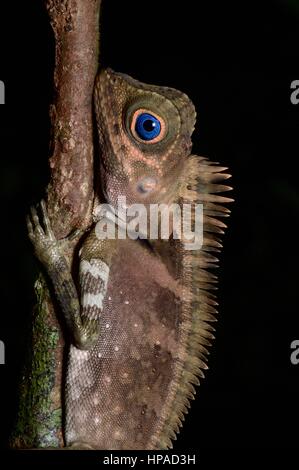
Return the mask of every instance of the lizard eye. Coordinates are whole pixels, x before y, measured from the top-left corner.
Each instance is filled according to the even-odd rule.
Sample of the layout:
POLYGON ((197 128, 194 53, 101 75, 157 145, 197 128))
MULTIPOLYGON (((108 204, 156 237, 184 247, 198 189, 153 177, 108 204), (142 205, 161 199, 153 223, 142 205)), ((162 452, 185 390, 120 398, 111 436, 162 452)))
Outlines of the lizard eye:
POLYGON ((142 113, 137 117, 135 126, 135 130, 139 137, 144 140, 149 141, 147 140, 152 140, 158 136, 160 134, 161 130, 161 125, 158 119, 154 116, 148 113, 142 113))
POLYGON ((134 137, 138 140, 143 142, 154 143, 158 142, 164 137, 165 133, 165 124, 163 119, 157 115, 152 112, 142 109, 138 109, 134 114, 132 118, 131 127, 131 131, 134 137))

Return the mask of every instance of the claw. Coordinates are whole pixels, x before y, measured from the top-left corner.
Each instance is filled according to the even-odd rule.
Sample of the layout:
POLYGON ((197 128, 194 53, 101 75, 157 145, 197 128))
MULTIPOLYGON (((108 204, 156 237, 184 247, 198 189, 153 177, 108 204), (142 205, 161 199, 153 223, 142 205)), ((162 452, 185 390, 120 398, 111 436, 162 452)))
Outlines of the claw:
POLYGON ((31 238, 33 235, 33 226, 29 215, 27 215, 26 218, 27 228, 29 237, 31 238))
POLYGON ((79 234, 84 232, 83 231, 79 229, 75 229, 67 238, 68 241, 70 241, 74 240, 77 236, 81 235, 79 234))
POLYGON ((32 230, 29 236, 31 235, 31 238, 36 236, 37 234, 41 237, 43 237, 46 235, 45 234, 44 230, 40 223, 38 215, 35 207, 33 206, 32 205, 30 209, 31 213, 31 218, 29 226, 32 230))
POLYGON ((54 234, 52 230, 50 221, 48 215, 45 202, 43 198, 40 203, 41 208, 43 217, 43 222, 45 227, 45 231, 46 235, 53 239, 54 238, 54 234))
POLYGON ((32 219, 35 225, 39 225, 39 218, 37 214, 36 208, 33 206, 32 205, 30 209, 31 213, 32 219))
POLYGON ((42 211, 43 215, 47 217, 47 213, 46 204, 44 199, 43 198, 40 202, 40 204, 42 211))

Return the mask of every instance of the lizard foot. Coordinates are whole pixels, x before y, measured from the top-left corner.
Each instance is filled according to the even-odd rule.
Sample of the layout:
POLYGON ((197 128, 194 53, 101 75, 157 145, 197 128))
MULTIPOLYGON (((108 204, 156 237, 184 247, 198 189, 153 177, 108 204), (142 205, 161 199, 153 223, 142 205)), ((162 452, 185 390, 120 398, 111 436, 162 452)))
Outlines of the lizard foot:
POLYGON ((32 206, 30 211, 30 215, 27 216, 27 223, 28 235, 33 245, 37 257, 41 263, 47 267, 52 263, 56 261, 59 257, 63 256, 63 247, 66 243, 66 239, 61 240, 57 240, 51 226, 46 207, 45 201, 43 199, 40 204, 41 212, 42 216, 41 221, 36 208, 32 206))

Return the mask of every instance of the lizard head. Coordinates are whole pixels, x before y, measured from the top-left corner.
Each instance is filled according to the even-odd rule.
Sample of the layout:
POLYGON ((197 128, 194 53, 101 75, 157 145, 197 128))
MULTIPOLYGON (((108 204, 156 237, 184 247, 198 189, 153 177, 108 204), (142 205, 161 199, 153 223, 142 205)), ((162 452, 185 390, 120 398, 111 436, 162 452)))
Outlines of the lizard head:
POLYGON ((125 196, 128 204, 139 203, 147 204, 164 202, 169 203, 176 200, 179 190, 180 183, 186 161, 191 149, 191 135, 194 129, 195 119, 195 110, 193 104, 185 94, 171 88, 149 85, 137 81, 126 75, 113 72, 109 69, 103 69, 96 78, 94 100, 96 117, 100 143, 102 151, 101 162, 101 181, 104 194, 110 204, 116 205, 119 196, 125 196))

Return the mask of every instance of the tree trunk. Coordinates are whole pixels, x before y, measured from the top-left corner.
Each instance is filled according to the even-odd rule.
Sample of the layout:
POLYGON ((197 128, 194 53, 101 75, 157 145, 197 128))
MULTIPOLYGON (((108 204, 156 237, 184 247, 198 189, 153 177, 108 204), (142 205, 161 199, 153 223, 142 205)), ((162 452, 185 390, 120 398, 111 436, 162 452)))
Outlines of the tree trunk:
MULTIPOLYGON (((93 146, 92 103, 93 85, 98 66, 99 48, 99 16, 101 0, 45 0, 55 38, 54 101, 50 109, 52 129, 50 165, 51 171, 50 183, 47 189, 47 206, 53 228, 57 238, 63 238, 77 228, 85 229, 90 225, 93 200, 93 146)), ((11 441, 11 446, 16 448, 63 447, 63 378, 65 370, 65 352, 63 335, 59 321, 57 305, 53 301, 52 292, 48 285, 48 280, 41 273, 35 284, 37 303, 33 313, 30 349, 20 387, 18 417, 11 441)), ((70 246, 70 263, 78 238, 70 246)))

